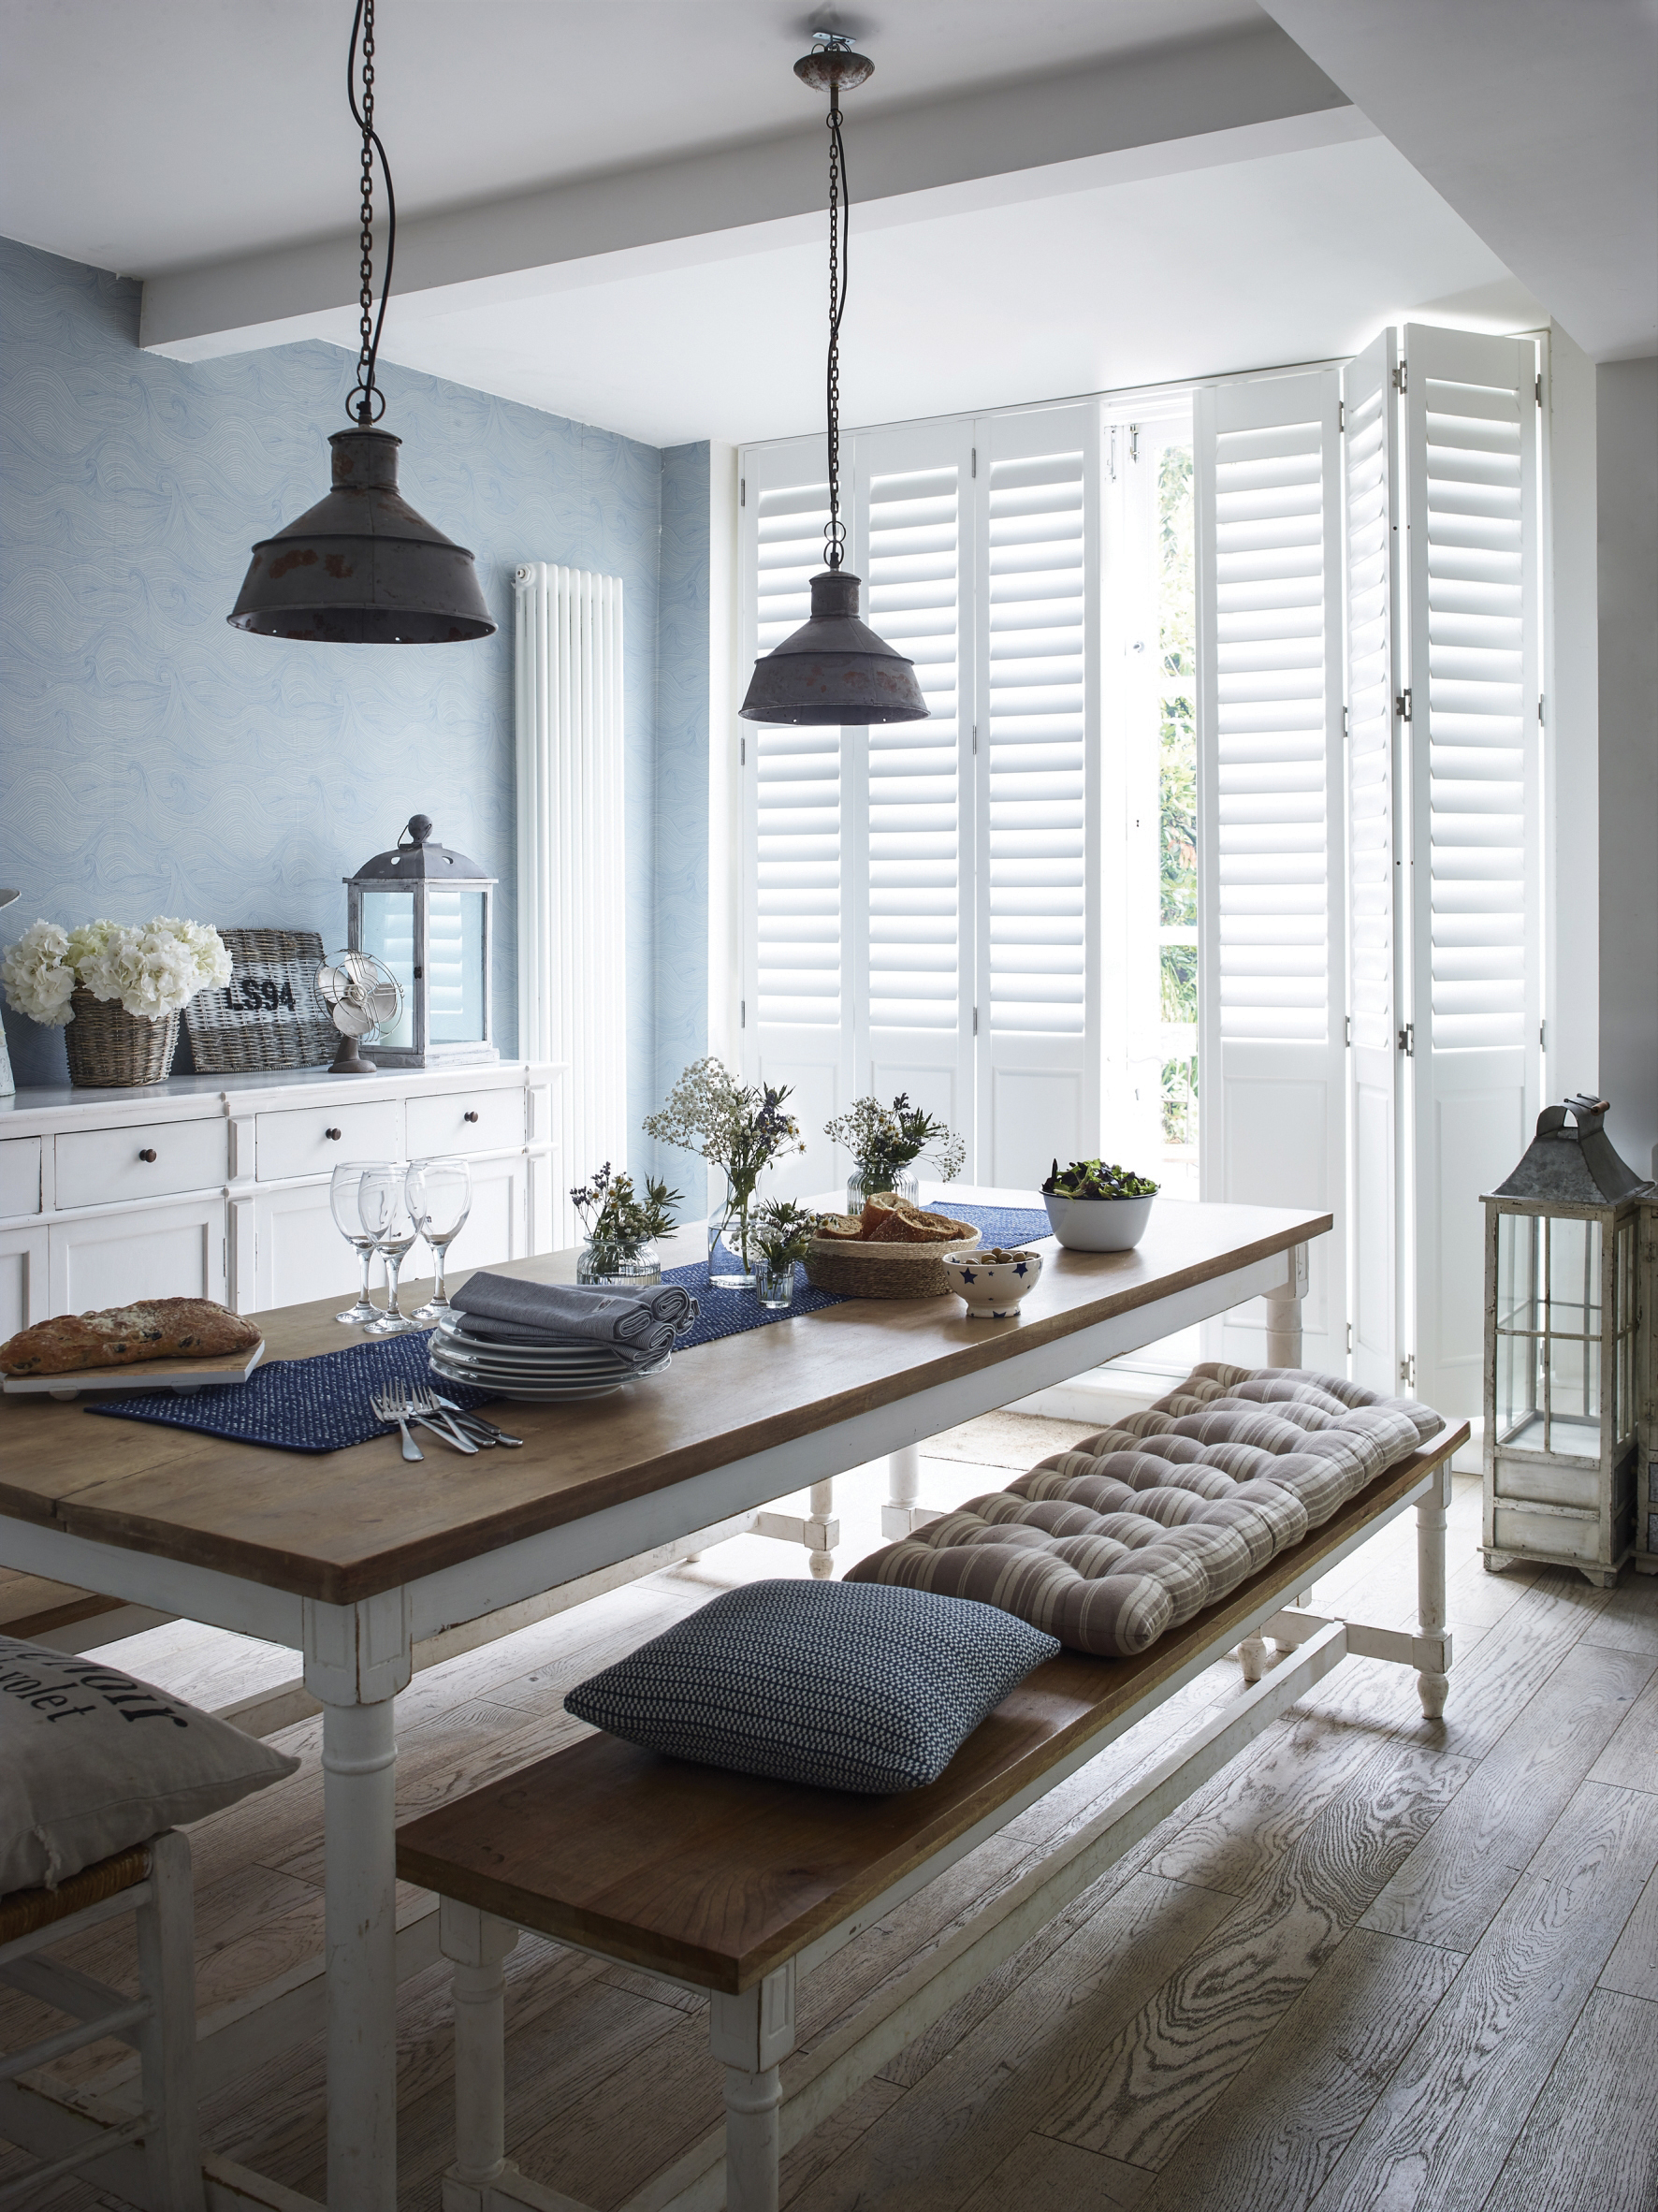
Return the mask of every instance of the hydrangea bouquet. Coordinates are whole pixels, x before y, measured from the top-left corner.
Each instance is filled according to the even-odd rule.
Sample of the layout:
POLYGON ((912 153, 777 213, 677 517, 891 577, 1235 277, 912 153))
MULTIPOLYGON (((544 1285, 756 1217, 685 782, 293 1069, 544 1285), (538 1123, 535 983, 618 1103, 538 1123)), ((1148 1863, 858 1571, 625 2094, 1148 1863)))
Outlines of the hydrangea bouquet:
POLYGON ((0 974, 10 1005, 45 1026, 63 1026, 73 1021, 72 997, 79 985, 99 1000, 117 1000, 131 1016, 158 1022, 179 1012, 200 989, 227 983, 233 971, 230 957, 216 930, 210 925, 158 916, 147 924, 128 925, 99 920, 69 931, 39 919, 6 953, 0 974))
POLYGON ((708 1226, 710 1284, 717 1288, 753 1288, 758 1252, 753 1221, 755 1192, 760 1174, 782 1155, 805 1151, 796 1121, 783 1111, 789 1088, 740 1083, 716 1055, 694 1062, 683 1071, 659 1112, 647 1118, 642 1128, 653 1140, 694 1152, 723 1171, 727 1190, 711 1208, 708 1226))

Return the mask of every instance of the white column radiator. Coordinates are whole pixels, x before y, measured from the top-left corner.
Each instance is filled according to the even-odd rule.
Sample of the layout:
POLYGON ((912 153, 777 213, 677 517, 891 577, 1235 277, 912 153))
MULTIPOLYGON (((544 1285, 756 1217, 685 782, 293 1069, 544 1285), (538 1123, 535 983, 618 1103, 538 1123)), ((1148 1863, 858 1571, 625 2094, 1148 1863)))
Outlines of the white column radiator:
POLYGON ((520 1055, 564 1067, 554 1234, 560 1245, 574 1242, 577 1229, 565 1191, 609 1159, 620 1167, 627 1159, 625 875, 623 790, 623 618, 621 579, 537 561, 517 567, 516 643, 520 1055))

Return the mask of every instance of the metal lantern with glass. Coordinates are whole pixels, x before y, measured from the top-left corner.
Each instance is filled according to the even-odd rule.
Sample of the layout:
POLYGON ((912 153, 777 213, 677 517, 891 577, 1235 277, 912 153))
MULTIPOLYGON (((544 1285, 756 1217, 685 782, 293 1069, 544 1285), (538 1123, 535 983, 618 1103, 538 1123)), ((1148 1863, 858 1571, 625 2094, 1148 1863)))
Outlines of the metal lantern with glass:
POLYGON ((496 880, 465 855, 433 842, 431 818, 415 813, 393 848, 377 854, 348 880, 348 944, 384 964, 401 990, 401 1008, 394 1022, 382 1024, 375 1041, 376 1066, 423 1068, 488 1062, 500 1056, 492 1041, 489 976, 493 929, 492 897, 496 880))
POLYGON ((1603 1127, 1609 1102, 1580 1097, 1543 1110, 1530 1148, 1510 1176, 1483 1201, 1487 1215, 1483 1547, 1487 1569, 1496 1571, 1521 1561, 1577 1566, 1593 1584, 1609 1587, 1632 1550, 1635 1535, 1638 1344, 1637 1247, 1642 1202, 1652 1191, 1618 1155, 1603 1127))

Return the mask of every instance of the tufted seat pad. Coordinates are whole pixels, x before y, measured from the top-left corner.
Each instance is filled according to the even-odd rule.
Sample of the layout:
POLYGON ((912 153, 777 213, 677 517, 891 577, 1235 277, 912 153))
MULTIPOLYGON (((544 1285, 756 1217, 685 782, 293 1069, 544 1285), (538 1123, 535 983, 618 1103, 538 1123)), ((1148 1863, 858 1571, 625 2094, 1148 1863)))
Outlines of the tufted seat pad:
POLYGON ((921 1589, 998 1606, 1080 1651, 1104 1656, 1133 1656, 1259 1571, 1384 1472, 1416 1451, 1445 1425, 1439 1414, 1415 1401, 1380 1396, 1345 1379, 1302 1370, 1250 1370, 1213 1362, 1199 1367, 1157 1404, 1046 1460, 999 1492, 984 1494, 860 1563, 846 1579, 921 1589))

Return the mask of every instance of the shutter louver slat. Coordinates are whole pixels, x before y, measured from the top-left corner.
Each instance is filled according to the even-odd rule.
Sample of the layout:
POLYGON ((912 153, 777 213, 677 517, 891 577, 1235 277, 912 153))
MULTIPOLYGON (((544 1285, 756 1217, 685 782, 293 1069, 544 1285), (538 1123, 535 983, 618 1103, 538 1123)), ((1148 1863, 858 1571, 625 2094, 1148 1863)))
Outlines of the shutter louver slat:
POLYGON ((953 1031, 959 1027, 961 997, 959 790, 957 699, 959 563, 958 471, 953 466, 870 476, 866 566, 868 619, 880 634, 913 661, 930 715, 927 721, 871 727, 868 749, 868 1021, 875 1029, 953 1031))
POLYGON ((1318 1041, 1329 1027, 1328 841, 1325 765, 1326 681, 1322 429, 1312 420, 1301 425, 1219 432, 1214 461, 1215 640, 1218 758, 1216 808, 1220 1035, 1223 1040, 1318 1041))
POLYGON ((987 495, 989 666, 987 799, 990 880, 987 906, 990 1025, 992 1031, 1081 1035, 1086 1025, 1084 861, 1086 793, 1084 739, 1084 496, 1083 455, 1079 452, 991 462, 987 495))
POLYGON ((1353 1041, 1362 1050, 1391 1051, 1393 1040, 1394 910, 1391 744, 1390 570, 1392 517, 1389 510, 1385 416, 1390 396, 1384 386, 1351 402, 1346 429, 1349 661, 1349 862, 1353 1041))
MULTIPOLYGON (((761 1023, 834 1028, 840 1023, 842 947, 841 909, 840 735, 837 729, 757 725, 750 735, 756 749, 757 1017, 761 1023)), ((766 653, 807 618, 810 609, 809 577, 822 567, 822 531, 827 519, 827 487, 761 492, 757 520, 757 650, 766 653)))

